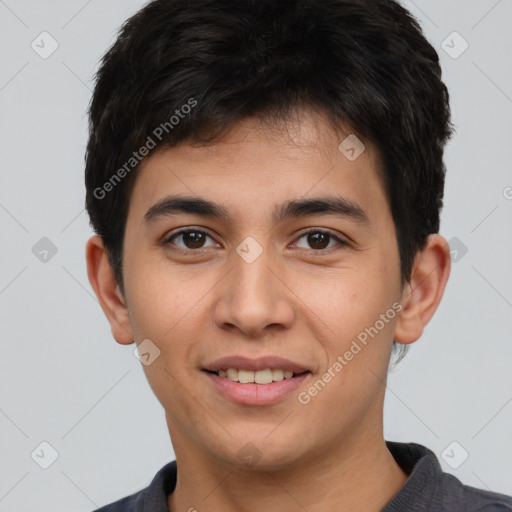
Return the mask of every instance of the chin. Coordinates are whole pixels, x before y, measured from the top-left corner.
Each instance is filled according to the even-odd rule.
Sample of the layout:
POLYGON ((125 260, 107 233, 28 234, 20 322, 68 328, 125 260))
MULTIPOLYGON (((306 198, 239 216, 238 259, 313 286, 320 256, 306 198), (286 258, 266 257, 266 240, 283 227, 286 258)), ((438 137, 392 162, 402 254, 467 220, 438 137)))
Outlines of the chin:
POLYGON ((224 454, 223 458, 224 462, 239 469, 245 469, 255 471, 269 471, 284 470, 292 468, 296 465, 298 460, 305 455, 304 448, 298 440, 294 443, 289 442, 294 438, 288 435, 279 439, 264 439, 268 434, 268 430, 264 436, 251 439, 251 436, 245 436, 229 444, 240 447, 236 451, 224 454), (297 446, 301 446, 301 452, 297 452, 297 446))

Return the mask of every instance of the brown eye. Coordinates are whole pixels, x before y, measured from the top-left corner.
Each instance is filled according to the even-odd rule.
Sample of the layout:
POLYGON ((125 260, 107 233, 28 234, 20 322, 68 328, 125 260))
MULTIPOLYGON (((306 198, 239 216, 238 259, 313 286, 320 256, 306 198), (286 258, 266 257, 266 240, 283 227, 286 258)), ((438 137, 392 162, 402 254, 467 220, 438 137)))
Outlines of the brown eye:
POLYGON ((297 243, 296 245, 301 249, 311 249, 315 251, 321 251, 327 249, 335 248, 336 245, 343 247, 349 246, 349 244, 337 236, 329 232, 316 229, 312 229, 301 235, 298 240, 305 239, 305 244, 297 243))
POLYGON ((171 235, 165 242, 165 244, 174 245, 177 250, 195 250, 205 248, 210 246, 205 245, 206 240, 210 238, 213 242, 213 238, 206 233, 197 229, 189 229, 185 230, 182 230, 171 235))
POLYGON ((194 249, 201 248, 204 243, 205 239, 205 235, 203 233, 194 231, 190 231, 182 234, 184 244, 189 248, 194 249))
POLYGON ((307 235, 307 241, 311 248, 316 249, 324 249, 328 246, 331 236, 325 233, 320 232, 316 233, 312 233, 307 235))

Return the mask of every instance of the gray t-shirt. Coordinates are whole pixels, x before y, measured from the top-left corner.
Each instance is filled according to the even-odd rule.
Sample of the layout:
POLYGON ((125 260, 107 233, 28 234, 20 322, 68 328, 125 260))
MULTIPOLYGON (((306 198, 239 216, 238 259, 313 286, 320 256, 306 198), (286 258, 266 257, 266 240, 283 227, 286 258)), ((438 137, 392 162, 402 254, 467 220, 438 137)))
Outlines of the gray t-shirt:
MULTIPOLYGON (((381 512, 512 512, 512 497, 464 485, 453 475, 443 472, 438 460, 433 452, 424 446, 413 443, 402 443, 386 441, 387 446, 396 461, 408 476, 406 483, 381 512)), ((167 505, 167 497, 175 489, 177 474, 176 460, 167 464, 159 470, 148 487, 136 493, 96 510, 96 512, 169 512, 167 505)))

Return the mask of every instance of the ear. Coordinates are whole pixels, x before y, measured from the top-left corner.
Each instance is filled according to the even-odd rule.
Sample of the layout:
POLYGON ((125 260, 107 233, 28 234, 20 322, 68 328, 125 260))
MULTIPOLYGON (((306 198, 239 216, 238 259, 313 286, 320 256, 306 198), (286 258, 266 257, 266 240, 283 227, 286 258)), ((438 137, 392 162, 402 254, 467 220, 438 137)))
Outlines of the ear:
POLYGON ((445 238, 437 234, 432 234, 428 238, 425 248, 420 252, 416 256, 411 275, 411 280, 404 288, 401 301, 403 308, 397 321, 394 339, 400 344, 409 344, 415 341, 422 335, 424 328, 433 316, 442 298, 451 269, 451 261, 449 245, 445 238))
POLYGON ((97 235, 93 235, 88 241, 86 247, 87 272, 90 283, 107 318, 110 324, 113 337, 119 344, 129 344, 134 342, 134 337, 132 331, 125 299, 121 293, 108 259, 101 237, 97 235))

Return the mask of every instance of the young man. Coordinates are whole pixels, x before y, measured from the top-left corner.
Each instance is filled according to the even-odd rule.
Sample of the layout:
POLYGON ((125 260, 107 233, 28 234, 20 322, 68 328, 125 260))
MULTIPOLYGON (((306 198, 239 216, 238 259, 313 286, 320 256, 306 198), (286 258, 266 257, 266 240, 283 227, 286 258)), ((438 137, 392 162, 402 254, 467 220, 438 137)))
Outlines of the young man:
POLYGON ((117 40, 102 61, 90 109, 90 133, 86 163, 87 207, 96 234, 87 244, 88 276, 119 344, 137 343, 145 374, 164 411, 177 460, 163 467, 147 488, 99 510, 106 512, 357 511, 512 511, 512 498, 466 486, 442 470, 434 454, 424 446, 383 440, 383 403, 388 366, 395 342, 404 346, 418 339, 440 303, 450 271, 448 242, 438 234, 444 182, 443 148, 452 133, 448 93, 442 79, 437 55, 416 22, 395 0, 155 0, 126 22, 117 40))

